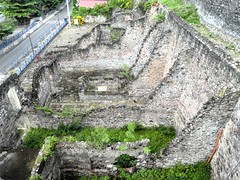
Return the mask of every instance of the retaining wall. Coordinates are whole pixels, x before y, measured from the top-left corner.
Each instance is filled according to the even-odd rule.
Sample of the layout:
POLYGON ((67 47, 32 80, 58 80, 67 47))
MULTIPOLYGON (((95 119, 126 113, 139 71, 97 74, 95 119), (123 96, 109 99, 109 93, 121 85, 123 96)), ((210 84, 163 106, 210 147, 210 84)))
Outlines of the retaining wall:
POLYGON ((238 0, 203 0, 205 1, 199 0, 186 0, 186 2, 191 2, 195 3, 199 10, 198 11, 202 19, 202 20, 226 33, 227 33, 234 37, 239 39, 240 37, 240 30, 239 26, 240 22, 240 1, 238 0))
POLYGON ((171 11, 167 17, 165 27, 171 30, 171 40, 168 45, 164 46, 158 50, 161 51, 165 51, 165 48, 168 48, 165 68, 168 73, 161 84, 156 89, 152 95, 152 99, 145 108, 146 112, 142 116, 141 120, 146 122, 147 125, 154 124, 163 124, 174 125, 179 131, 186 126, 202 107, 209 99, 217 94, 222 90, 226 89, 233 92, 240 89, 239 83, 240 79, 238 70, 235 69, 231 63, 232 59, 223 51, 217 48, 210 42, 202 37, 194 30, 173 13, 171 11))

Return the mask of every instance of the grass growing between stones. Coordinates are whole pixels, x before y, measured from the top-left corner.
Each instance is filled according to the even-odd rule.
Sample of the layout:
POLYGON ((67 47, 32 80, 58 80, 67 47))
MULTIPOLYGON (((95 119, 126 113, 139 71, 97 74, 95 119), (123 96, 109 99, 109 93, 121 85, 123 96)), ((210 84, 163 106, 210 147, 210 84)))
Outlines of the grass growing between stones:
POLYGON ((156 17, 156 21, 157 23, 161 23, 165 21, 165 19, 166 11, 161 12, 163 13, 157 15, 156 17))
POLYGON ((70 142, 79 141, 87 141, 91 145, 95 147, 100 149, 104 148, 108 144, 112 144, 118 142, 133 142, 148 138, 150 141, 148 148, 149 148, 151 153, 159 152, 162 149, 167 146, 167 145, 175 136, 175 131, 173 127, 165 127, 163 126, 147 128, 140 125, 136 123, 130 123, 126 126, 122 128, 117 129, 111 128, 105 128, 101 127, 91 128, 87 127, 82 129, 76 121, 75 125, 71 124, 67 126, 60 125, 57 130, 51 130, 43 128, 36 128, 32 129, 28 132, 24 141, 23 145, 27 147, 37 148, 41 148, 44 142, 44 139, 49 136, 54 136, 58 137, 62 141, 72 141, 70 142))
POLYGON ((198 14, 197 9, 194 4, 193 6, 192 4, 187 5, 184 0, 161 0, 162 4, 167 6, 172 10, 180 17, 183 19, 188 23, 194 27, 197 31, 201 33, 201 35, 205 37, 211 41, 215 44, 221 47, 231 53, 231 55, 235 56, 239 56, 240 54, 240 52, 233 43, 223 40, 219 35, 210 31, 205 25, 201 24, 199 15, 198 14))
POLYGON ((199 25, 193 25, 193 26, 201 35, 205 37, 211 41, 215 44, 221 47, 229 52, 233 53, 232 55, 236 56, 240 56, 240 52, 233 43, 230 42, 223 39, 217 34, 210 31, 206 26, 202 24, 197 24, 199 25))
POLYGON ((172 10, 180 17, 186 21, 187 23, 194 24, 200 24, 200 19, 198 14, 197 9, 194 5, 190 4, 190 5, 185 4, 184 0, 161 0, 162 4, 167 6, 172 10))
POLYGON ((111 36, 111 40, 113 44, 114 43, 120 40, 123 35, 125 32, 124 30, 114 28, 110 27, 111 36))
POLYGON ((156 169, 142 169, 132 174, 127 174, 124 170, 120 171, 119 176, 117 177, 101 176, 103 177, 92 176, 94 177, 79 177, 78 180, 114 180, 118 179, 137 180, 188 180, 210 180, 211 178, 211 172, 210 174, 211 169, 210 165, 204 162, 200 162, 193 165, 183 165, 179 163, 175 165, 176 166, 170 168, 156 169))

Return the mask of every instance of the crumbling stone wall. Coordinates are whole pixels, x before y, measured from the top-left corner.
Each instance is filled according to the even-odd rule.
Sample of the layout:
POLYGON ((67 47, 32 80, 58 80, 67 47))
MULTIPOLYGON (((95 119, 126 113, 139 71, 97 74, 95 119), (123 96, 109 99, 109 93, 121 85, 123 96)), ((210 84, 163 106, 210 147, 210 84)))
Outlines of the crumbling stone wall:
POLYGON ((194 2, 197 6, 199 9, 199 13, 202 19, 202 20, 215 27, 216 27, 229 34, 236 38, 240 38, 240 30, 239 26, 240 22, 240 1, 238 0, 186 0, 186 2, 194 2))
POLYGON ((17 131, 16 120, 18 116, 21 109, 21 107, 15 106, 14 102, 14 98, 11 102, 10 99, 12 97, 9 97, 9 90, 13 87, 17 87, 14 90, 15 95, 19 97, 20 101, 22 101, 22 93, 20 89, 18 89, 18 78, 16 75, 12 75, 2 84, 0 86, 0 149, 6 147, 13 147, 16 145, 18 136, 17 135, 17 131))
POLYGON ((224 179, 235 180, 240 178, 240 159, 239 161, 240 153, 240 143, 239 145, 240 139, 240 102, 238 99, 238 102, 235 107, 231 118, 226 125, 223 131, 223 134, 220 141, 218 149, 216 153, 213 158, 211 163, 213 171, 213 179, 224 179))
MULTIPOLYGON (((120 28, 126 27, 125 34, 120 41, 114 44, 110 43, 110 26, 107 24, 99 26, 90 33, 80 39, 78 44, 54 59, 54 63, 42 68, 36 73, 34 85, 37 89, 33 94, 42 106, 46 103, 50 96, 60 92, 65 84, 71 84, 70 88, 65 88, 62 92, 71 94, 80 92, 82 72, 77 74, 75 80, 70 79, 77 70, 88 68, 92 71, 103 70, 109 67, 108 71, 113 70, 119 70, 123 63, 124 63, 141 67, 135 71, 142 74, 147 68, 151 60, 156 58, 159 53, 164 52, 165 59, 163 80, 152 90, 150 98, 145 107, 143 105, 137 106, 137 99, 132 101, 128 101, 127 105, 118 103, 100 111, 93 112, 83 120, 83 124, 91 126, 102 125, 113 127, 121 126, 129 121, 138 120, 148 126, 161 124, 168 125, 174 125, 180 133, 182 129, 186 131, 185 137, 180 139, 169 152, 176 153, 180 147, 185 151, 191 152, 190 157, 195 156, 193 160, 189 160, 189 155, 177 156, 186 163, 193 163, 206 157, 213 144, 213 140, 219 127, 224 127, 229 120, 224 136, 226 140, 228 136, 232 138, 231 143, 229 153, 226 153, 226 144, 231 142, 223 140, 221 145, 213 167, 216 173, 215 177, 226 176, 228 163, 234 166, 235 162, 231 161, 223 165, 219 163, 224 161, 223 153, 228 158, 232 153, 234 157, 239 155, 234 143, 239 141, 239 137, 232 128, 238 129, 237 123, 229 119, 231 112, 236 100, 235 94, 230 97, 226 97, 223 102, 213 101, 212 98, 216 96, 225 96, 225 93, 231 92, 235 92, 239 90, 239 73, 230 57, 224 52, 217 48, 209 41, 201 37, 198 33, 185 23, 172 12, 168 12, 166 21, 160 26, 154 25, 152 20, 150 25, 147 20, 144 18, 126 23, 112 23, 120 28), (149 39, 163 38, 156 42, 147 44, 149 39), (143 57, 143 63, 136 65, 139 57, 143 57), (206 150, 201 150, 202 145, 207 145, 206 150), (153 31, 159 27, 163 28, 159 31, 153 31), (147 47, 151 50, 152 54, 146 51, 147 47), (219 126, 218 116, 221 116, 221 121, 219 126), (167 36, 160 36, 166 32, 168 32, 167 36), (196 141, 196 145, 191 146, 191 143, 196 141), (205 142, 209 135, 211 135, 206 144, 205 142), (75 85, 80 89, 73 89, 75 85), (143 51, 143 56, 138 55, 143 51), (209 126, 204 126, 206 121, 209 126), (226 98, 232 98, 231 102, 226 98), (219 110, 223 114, 217 114, 219 110), (62 81, 62 85, 57 83, 62 81), (203 134, 205 138, 201 139, 203 134), (200 155, 195 152, 199 151, 200 155), (102 27, 98 31, 98 27, 102 27)), ((87 163, 86 167, 81 167, 89 170, 89 166, 94 167, 89 159, 90 155, 84 156, 80 159, 75 158, 77 154, 79 143, 63 145, 63 147, 59 146, 61 157, 64 156, 63 152, 68 153, 62 163, 62 167, 66 167, 66 171, 70 172, 72 167, 77 169, 79 163, 87 163)), ((169 159, 165 158, 166 165, 173 165, 176 161, 174 154, 169 159)), ((55 118, 49 123, 46 117, 43 121, 49 124, 45 127, 51 127, 52 123, 56 125, 55 118)), ((116 99, 120 102, 126 97, 119 96, 115 97, 109 96, 116 99)), ((97 159, 100 165, 106 168, 106 162, 97 159)), ((103 102, 107 99, 103 96, 95 99, 103 102)), ((93 96, 85 96, 90 100, 93 96)), ((38 126, 43 126, 40 121, 38 126)), ((163 164, 159 163, 160 168, 163 164)), ((96 153, 93 159, 97 157, 96 153)), ((138 81, 137 77, 134 82, 138 81)))
POLYGON ((33 82, 32 100, 36 101, 38 104, 43 106, 47 102, 51 95, 52 94, 55 92, 55 85, 58 78, 58 68, 56 62, 52 62, 49 66, 44 66, 39 69, 40 70, 35 71, 34 75, 33 82))
POLYGON ((208 100, 222 90, 226 89, 233 92, 239 89, 239 72, 232 66, 231 61, 232 59, 223 51, 214 47, 212 43, 198 35, 198 33, 173 13, 171 12, 167 15, 166 28, 170 29, 173 42, 170 42, 167 46, 163 46, 163 50, 168 47, 166 58, 166 69, 170 69, 167 76, 152 94, 152 100, 149 101, 145 109, 146 112, 142 115, 141 121, 147 125, 156 124, 174 125, 179 130, 183 129, 191 120, 208 100))
POLYGON ((110 145, 107 147, 101 150, 92 147, 85 142, 80 142, 68 143, 62 142, 56 145, 55 155, 46 162, 47 164, 40 172, 45 179, 57 179, 61 173, 61 179, 75 179, 80 176, 108 175, 112 175, 113 176, 117 175, 117 168, 114 164, 116 158, 122 154, 128 154, 137 158, 137 163, 136 168, 149 168, 153 166, 154 162, 153 158, 149 155, 143 152, 143 148, 147 146, 149 142, 148 138, 137 142, 118 143, 114 145, 110 145), (122 145, 126 146, 128 149, 124 151, 118 150, 122 145), (52 161, 55 160, 55 162, 52 161))

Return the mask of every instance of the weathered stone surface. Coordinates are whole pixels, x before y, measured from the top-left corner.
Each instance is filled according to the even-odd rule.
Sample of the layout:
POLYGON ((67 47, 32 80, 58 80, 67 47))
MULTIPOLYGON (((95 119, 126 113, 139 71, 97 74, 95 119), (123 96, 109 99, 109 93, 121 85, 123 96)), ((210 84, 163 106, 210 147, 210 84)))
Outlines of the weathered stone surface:
POLYGON ((240 178, 240 162, 239 160, 240 154, 240 103, 239 98, 238 101, 234 109, 233 114, 223 130, 223 134, 220 141, 218 149, 215 155, 212 160, 211 164, 213 169, 213 179, 229 179, 233 180, 238 179, 240 178))
POLYGON ((0 85, 0 149, 6 147, 12 147, 16 146, 18 136, 17 135, 17 131, 16 120, 19 115, 19 111, 21 110, 21 104, 23 96, 18 84, 18 78, 14 75, 13 75, 4 82, 4 83, 0 85), (18 99, 18 102, 13 102, 15 97, 17 101, 18 99), (13 92, 11 89, 12 87, 14 90, 13 92))
POLYGON ((77 177, 83 175, 90 175, 88 176, 95 175, 116 175, 116 167, 114 164, 116 158, 122 154, 128 154, 136 157, 139 164, 138 168, 149 167, 153 164, 153 160, 150 160, 148 156, 143 151, 143 147, 147 146, 150 141, 146 139, 144 140, 132 143, 118 143, 115 145, 107 147, 101 150, 95 149, 91 147, 84 142, 66 143, 61 143, 57 145, 56 150, 56 157, 60 159, 59 167, 61 171, 63 177, 73 176, 77 177), (120 151, 119 148, 122 145, 123 145, 129 148, 124 151, 120 151), (145 163, 142 162, 145 161, 145 163))
MULTIPOLYGON (((213 147, 219 128, 224 128, 224 133, 218 151, 212 162, 214 177, 222 179, 226 177, 231 167, 235 167, 237 162, 235 160, 239 155, 239 137, 237 129, 239 128, 237 104, 234 119, 231 115, 239 98, 240 78, 239 70, 235 65, 239 59, 234 59, 206 39, 202 37, 191 27, 185 23, 172 12, 167 12, 166 21, 157 25, 154 18, 158 11, 157 7, 153 7, 146 16, 140 18, 135 13, 117 14, 105 24, 97 25, 89 32, 79 37, 73 46, 62 46, 59 51, 55 50, 45 56, 47 62, 38 62, 26 79, 22 84, 29 101, 35 101, 41 105, 48 105, 57 110, 63 109, 65 105, 71 105, 77 109, 86 109, 93 104, 102 105, 104 108, 94 110, 82 120, 82 125, 91 126, 120 127, 131 121, 137 121, 147 126, 160 125, 173 125, 177 130, 177 137, 161 155, 161 158, 155 161, 150 157, 143 154, 139 143, 136 150, 131 149, 127 152, 138 157, 137 167, 160 167, 171 166, 180 161, 184 163, 193 163, 204 160, 208 157, 213 147), (128 64, 135 76, 133 81, 128 81, 119 75, 123 69, 123 64, 128 64), (114 43, 112 39, 112 28, 119 32, 119 39, 114 43)), ((51 178, 59 175, 60 171, 63 177, 73 174, 77 176, 97 174, 101 175, 110 174, 114 175, 116 171, 113 161, 116 156, 122 153, 113 146, 119 147, 119 144, 107 147, 103 152, 91 148, 82 142, 62 143, 57 146, 56 156, 59 161, 54 164, 54 160, 48 163, 47 169, 55 171, 57 175, 46 172, 44 177, 51 178)), ((38 112, 31 108, 25 107, 21 117, 22 126, 56 128, 60 122, 71 123, 70 119, 48 116, 38 112)), ((2 107, 0 117, 0 122, 3 127, 0 138, 4 139, 3 145, 6 139, 12 139, 12 135, 8 134, 15 127, 14 120, 5 125, 6 120, 11 116, 9 102, 6 95, 10 86, 6 86, 0 95, 2 107), (5 129, 8 135, 5 139, 5 129)), ((230 174, 231 178, 238 178, 238 168, 235 174, 230 174)))
POLYGON ((189 123, 187 127, 182 130, 176 139, 171 142, 167 150, 165 150, 165 156, 157 162, 157 166, 173 166, 176 162, 189 163, 193 164, 199 161, 206 161, 210 155, 215 143, 220 128, 224 128, 228 121, 231 121, 232 117, 233 109, 237 102, 239 98, 239 92, 236 93, 233 93, 221 98, 217 97, 212 98, 209 102, 205 104, 202 110, 200 110, 198 114, 191 123, 189 123))
POLYGON ((225 32, 235 37, 235 38, 239 38, 240 36, 240 30, 239 26, 240 22, 240 1, 238 0, 203 0, 205 1, 199 0, 185 0, 188 2, 194 2, 197 6, 199 9, 200 16, 202 17, 203 21, 204 21, 210 24, 215 27, 220 29, 225 32))

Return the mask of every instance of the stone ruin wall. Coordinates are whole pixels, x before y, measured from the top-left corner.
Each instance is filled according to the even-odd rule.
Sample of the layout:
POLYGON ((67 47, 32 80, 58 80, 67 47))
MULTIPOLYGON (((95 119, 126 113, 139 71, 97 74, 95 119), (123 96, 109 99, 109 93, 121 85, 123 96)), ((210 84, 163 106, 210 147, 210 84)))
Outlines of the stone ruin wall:
MULTIPOLYGON (((210 42, 207 39, 203 38, 194 30, 173 13, 170 12, 165 23, 166 28, 170 29, 171 33, 165 38, 171 39, 166 43, 170 43, 158 51, 166 51, 164 48, 168 48, 166 55, 166 63, 165 68, 167 72, 170 67, 170 71, 152 95, 152 99, 146 107, 146 112, 143 116, 142 121, 145 119, 157 124, 170 124, 175 125, 176 128, 180 130, 185 127, 198 112, 201 108, 203 104, 207 102, 212 97, 216 95, 221 89, 228 89, 230 92, 239 91, 239 72, 234 69, 234 64, 232 58, 223 51, 217 48, 210 42), (177 119, 172 118, 175 113, 177 119), (181 119, 182 116, 183 122, 181 119)), ((146 124, 151 124, 151 122, 146 122, 146 124)))
POLYGON ((101 150, 94 149, 85 142, 65 143, 60 143, 57 145, 54 157, 48 160, 45 165, 43 169, 33 169, 32 173, 40 171, 44 179, 59 179, 60 176, 62 180, 63 179, 74 179, 75 177, 82 176, 106 175, 117 176, 117 168, 114 164, 116 158, 124 152, 118 149, 123 145, 129 148, 124 153, 137 157, 137 168, 150 168, 153 164, 152 157, 148 155, 143 152, 143 147, 146 147, 150 141, 147 138, 137 142, 117 143, 113 145, 107 147, 101 150))
POLYGON ((235 180, 240 178, 240 166, 239 168, 240 146, 239 142, 240 140, 240 102, 239 100, 234 109, 231 120, 229 120, 225 127, 223 131, 223 134, 219 144, 219 147, 211 163, 213 171, 213 179, 230 179, 235 180))
POLYGON ((240 30, 239 26, 240 22, 240 1, 238 0, 184 0, 189 3, 191 3, 191 2, 195 3, 199 10, 200 11, 198 11, 203 21, 215 28, 219 29, 219 30, 229 34, 230 35, 239 40, 240 36, 240 30))
POLYGON ((5 148, 14 147, 16 147, 18 134, 17 133, 17 127, 16 122, 21 110, 21 106, 20 102, 24 102, 24 98, 21 90, 19 87, 18 81, 18 77, 14 75, 12 75, 2 84, 0 86, 0 150, 5 148))
MULTIPOLYGON (((226 53, 215 47, 212 43, 198 35, 193 29, 177 17, 174 13, 170 12, 164 25, 166 29, 162 32, 170 32, 165 38, 169 39, 167 47, 168 49, 166 56, 167 57, 165 68, 166 76, 163 81, 153 93, 151 99, 146 106, 139 122, 147 124, 161 124, 174 125, 180 131, 188 125, 201 109, 212 97, 217 96, 220 91, 225 90, 232 92, 239 91, 239 72, 234 69, 234 64, 231 58, 226 53)), ((220 164, 213 161, 214 174, 218 174, 222 177, 226 176, 223 171, 219 173, 220 164)), ((238 155, 237 149, 232 148, 230 154, 238 155)), ((111 117, 109 117, 100 123, 107 124, 111 117)), ((218 161, 223 161, 224 156, 219 155, 218 161)), ((91 118, 87 118, 88 124, 91 124, 91 118)), ((219 152, 224 151, 221 144, 219 152)), ((227 119, 222 123, 225 124, 231 119, 227 119)), ((108 112, 110 112, 108 108, 105 113, 111 116, 108 112)), ((228 135, 224 133, 223 138, 226 138, 228 135)), ((95 119, 92 119, 92 123, 94 124, 95 119)), ((232 161, 230 165, 235 165, 232 161)), ((162 51, 167 52, 163 48, 162 51)), ((157 50, 161 51, 161 48, 157 50)))
MULTIPOLYGON (((215 49, 213 44, 202 38, 194 31, 173 13, 169 13, 166 21, 164 24, 169 31, 170 29, 170 35, 166 36, 172 38, 167 47, 169 51, 166 55, 167 61, 165 72, 169 72, 163 81, 153 93, 150 102, 146 105, 145 112, 142 114, 141 121, 150 124, 169 124, 174 125, 180 130, 186 127, 187 125, 209 99, 214 96, 223 89, 227 89, 232 92, 239 91, 239 73, 233 68, 234 64, 230 64, 231 58, 219 49, 215 49), (157 109, 158 113, 154 112, 156 107, 161 107, 161 110, 157 109), (157 117, 149 122, 147 121, 150 117, 157 117), (174 121, 171 117, 175 115, 174 121)), ((237 157, 239 157, 239 152, 236 143, 239 142, 239 125, 237 112, 235 120, 231 120, 227 123, 228 119, 225 120, 227 124, 222 137, 219 148, 212 162, 213 172, 215 179, 226 177, 231 167, 235 167, 237 157)), ((10 86, 1 85, 1 103, 2 107, 0 116, 2 124, 1 135, 1 146, 10 146, 9 142, 16 136, 16 129, 15 125, 16 115, 12 109, 9 101, 6 95, 10 86)), ((35 94, 36 99, 41 100, 39 104, 44 104, 47 100, 53 91, 54 84, 58 73, 58 65, 53 63, 51 66, 43 68, 37 79, 37 90, 35 94)), ((62 55, 62 59, 67 58, 70 53, 66 55, 62 55)), ((235 173, 231 178, 233 179, 239 175, 235 173)))

